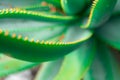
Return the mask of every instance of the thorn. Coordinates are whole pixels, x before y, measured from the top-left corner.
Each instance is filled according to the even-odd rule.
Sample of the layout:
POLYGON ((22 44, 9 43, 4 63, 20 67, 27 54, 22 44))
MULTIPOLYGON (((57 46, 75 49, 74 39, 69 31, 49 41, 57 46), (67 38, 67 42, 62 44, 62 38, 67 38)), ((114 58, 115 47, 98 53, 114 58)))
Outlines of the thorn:
POLYGON ((53 41, 52 44, 56 44, 57 43, 53 41))
POLYGON ((33 12, 28 11, 30 12, 27 12, 27 14, 31 14, 33 12))
POLYGON ((36 40, 36 43, 39 43, 39 40, 36 40))
POLYGON ((33 37, 30 41, 30 42, 34 42, 34 41, 33 37))
POLYGON ((28 39, 28 37, 25 37, 24 40, 27 41, 28 39))
POLYGON ((52 42, 47 43, 50 44, 52 44, 52 42))
POLYGON ((0 35, 2 33, 2 29, 0 29, 0 35))
POLYGON ((5 36, 8 36, 9 32, 7 29, 5 32, 5 36))
POLYGON ((8 10, 7 8, 5 13, 7 14, 9 12, 9 8, 8 10))
POLYGON ((39 43, 43 44, 44 42, 44 40, 43 40, 39 43))
POLYGON ((21 39, 23 37, 20 35, 18 35, 18 39, 21 39))
POLYGON ((68 43, 64 42, 65 45, 68 43))
POLYGON ((48 40, 47 42, 46 40, 45 44, 49 44, 48 40))
POLYGON ((60 42, 57 42, 54 44, 59 45, 60 42))
POLYGON ((22 10, 20 10, 19 13, 24 13, 24 11, 22 10))
POLYGON ((63 42, 59 42, 60 45, 64 43, 63 42))
POLYGON ((15 38, 16 36, 16 34, 14 32, 12 35, 12 38, 15 38))

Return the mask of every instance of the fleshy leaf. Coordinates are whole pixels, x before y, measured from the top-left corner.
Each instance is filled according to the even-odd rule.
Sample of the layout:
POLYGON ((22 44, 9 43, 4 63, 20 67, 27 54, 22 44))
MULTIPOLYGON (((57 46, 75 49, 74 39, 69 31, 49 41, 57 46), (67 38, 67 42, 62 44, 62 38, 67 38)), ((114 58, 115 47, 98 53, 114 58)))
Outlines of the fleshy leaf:
POLYGON ((27 10, 16 8, 13 8, 9 9, 4 9, 0 10, 0 19, 8 18, 23 19, 29 19, 41 21, 57 22, 69 22, 77 20, 79 18, 76 16, 65 16, 57 14, 51 14, 42 12, 34 11, 27 10))
POLYGON ((16 8, 28 6, 34 5, 42 2, 44 0, 22 0, 18 1, 14 0, 0 0, 0 9, 11 8, 16 8))
POLYGON ((120 66, 119 62, 116 60, 114 55, 113 54, 115 53, 111 52, 111 50, 109 48, 104 45, 100 44, 97 45, 99 45, 98 50, 96 57, 96 59, 95 59, 93 64, 90 69, 90 70, 87 75, 84 79, 85 80, 119 80, 120 78, 119 74, 120 76, 120 69, 119 71, 120 66))
POLYGON ((114 10, 114 13, 116 13, 120 12, 120 0, 118 0, 114 10))
POLYGON ((60 60, 46 62, 42 64, 41 68, 40 68, 39 72, 38 72, 36 77, 35 80, 53 80, 54 78, 57 74, 58 73, 63 61, 62 59, 58 59, 60 60))
POLYGON ((16 19, 1 19, 0 22, 0 29, 2 29, 4 31, 8 31, 11 36, 13 35, 11 34, 21 35, 23 37, 28 37, 30 39, 34 39, 35 41, 38 40, 48 40, 55 37, 60 35, 64 33, 66 30, 66 29, 65 25, 62 25, 62 23, 54 23, 42 22, 30 20, 18 19, 20 20, 16 19))
POLYGON ((43 65, 35 80, 74 80, 72 79, 78 80, 84 76, 87 70, 88 70, 93 59, 95 54, 94 55, 95 51, 95 46, 94 42, 91 42, 94 40, 91 40, 87 42, 82 45, 81 46, 80 48, 72 52, 68 55, 61 61, 60 60, 44 63, 43 65), (90 49, 91 51, 92 49, 91 53, 88 53, 90 49), (87 46, 90 45, 90 47, 87 46))
MULTIPOLYGON (((24 23, 20 22, 21 23, 17 24, 15 23, 17 20, 15 22, 13 21, 11 25, 14 25, 15 29, 13 28, 12 30, 12 26, 10 29, 9 25, 7 26, 6 25, 10 22, 8 21, 7 20, 5 25, 4 22, 1 26, 3 25, 7 27, 2 27, 4 29, 0 30, 1 36, 0 41, 1 39, 1 47, 0 51, 3 53, 11 55, 11 57, 13 57, 24 60, 31 61, 36 61, 38 62, 51 60, 62 57, 75 49, 83 42, 88 39, 88 38, 92 36, 92 32, 88 30, 83 30, 79 28, 78 27, 73 29, 74 31, 77 30, 78 30, 79 35, 76 35, 74 39, 74 40, 64 42, 46 41, 42 41, 44 40, 56 37, 60 35, 60 34, 64 32, 66 26, 67 28, 68 26, 69 25, 64 25, 54 24, 53 28, 49 29, 49 27, 42 27, 40 25, 40 29, 39 28, 40 23, 32 22, 38 25, 37 26, 31 23, 29 21, 23 24, 24 23), (29 36, 34 38, 34 36, 36 36, 36 40, 31 39, 33 38, 25 37, 21 37, 19 34, 19 32, 25 35, 25 36, 29 35, 29 36), (23 27, 21 29, 21 25, 19 25, 20 24, 22 24, 23 27), (18 25, 20 26, 18 28, 16 25, 18 25), (39 31, 41 28, 44 28, 40 31, 39 31), (37 29, 38 32, 35 32, 37 29), (26 25, 26 30, 25 28, 26 25), (8 33, 11 32, 13 33, 8 33), (40 42, 39 40, 40 38, 40 42), (57 50, 57 54, 56 52, 57 50), (56 27, 57 26, 59 27, 56 27), (9 31, 6 31, 7 30, 9 31)), ((47 23, 46 25, 48 25, 47 23)))
POLYGON ((71 0, 61 0, 61 4, 63 9, 66 14, 71 15, 78 14, 79 13, 84 9, 87 2, 86 0, 73 0, 75 1, 71 0))
POLYGON ((96 37, 97 36, 102 40, 114 47, 120 50, 120 37, 119 33, 120 27, 120 22, 119 24, 120 20, 119 14, 118 16, 114 16, 105 24, 101 27, 96 30, 96 35, 97 33, 96 37))
POLYGON ((60 0, 45 0, 46 2, 51 4, 58 8, 61 8, 60 0))
POLYGON ((115 6, 117 2, 117 0, 93 0, 93 1, 90 12, 89 17, 86 23, 85 24, 85 25, 79 27, 86 28, 92 28, 100 26, 102 24, 108 20, 112 13, 115 6))
POLYGON ((64 59, 58 74, 56 76, 54 80, 78 80, 82 79, 89 68, 94 58, 95 52, 95 43, 93 41, 95 40, 91 40, 87 42, 82 45, 76 50, 72 52, 68 55, 64 58, 66 59, 64 59))
POLYGON ((12 58, 9 57, 2 54, 0 54, 0 77, 3 77, 13 73, 17 72, 28 69, 29 68, 39 65, 41 63, 35 63, 27 62, 19 60, 12 58))

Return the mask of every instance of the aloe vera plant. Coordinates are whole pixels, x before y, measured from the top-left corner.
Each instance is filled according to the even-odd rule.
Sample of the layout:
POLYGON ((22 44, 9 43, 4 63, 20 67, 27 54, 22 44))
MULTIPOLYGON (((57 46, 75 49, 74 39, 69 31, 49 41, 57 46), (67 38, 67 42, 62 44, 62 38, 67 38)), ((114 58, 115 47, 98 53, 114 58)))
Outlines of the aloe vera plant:
POLYGON ((12 0, 1 0, 0 3, 0 52, 1 50, 0 59, 0 76, 3 77, 10 74, 20 71, 42 64, 42 65, 35 78, 35 80, 78 80, 82 79, 87 80, 119 80, 120 76, 119 77, 120 73, 119 69, 120 65, 116 58, 112 53, 115 53, 111 49, 116 49, 116 51, 120 51, 120 37, 119 32, 120 28, 120 8, 119 10, 120 1, 116 0, 18 0, 20 1, 12 0))

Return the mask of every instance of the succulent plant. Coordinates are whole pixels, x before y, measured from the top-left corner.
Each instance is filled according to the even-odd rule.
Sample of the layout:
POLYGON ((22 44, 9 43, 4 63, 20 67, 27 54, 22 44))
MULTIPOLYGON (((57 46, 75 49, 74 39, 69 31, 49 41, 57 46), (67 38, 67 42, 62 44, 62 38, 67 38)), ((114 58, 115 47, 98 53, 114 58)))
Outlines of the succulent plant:
POLYGON ((41 64, 42 65, 36 76, 35 80, 78 80, 82 79, 87 80, 119 80, 120 76, 120 66, 118 61, 119 57, 120 43, 120 37, 119 32, 120 28, 120 8, 119 10, 120 1, 114 0, 18 0, 20 1, 12 0, 1 0, 0 3, 0 52, 1 50, 0 59, 0 75, 1 77, 17 72, 36 66, 41 64), (114 55, 117 54, 117 56, 114 55))

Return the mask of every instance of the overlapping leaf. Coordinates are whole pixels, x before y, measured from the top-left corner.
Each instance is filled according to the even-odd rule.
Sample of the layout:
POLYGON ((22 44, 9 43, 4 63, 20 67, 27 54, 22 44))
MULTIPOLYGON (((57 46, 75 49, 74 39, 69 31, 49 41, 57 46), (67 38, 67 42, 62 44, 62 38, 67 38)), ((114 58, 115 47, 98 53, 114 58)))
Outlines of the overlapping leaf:
POLYGON ((120 76, 119 77, 120 73, 120 69, 119 71, 120 66, 119 62, 116 60, 114 54, 109 48, 102 44, 99 44, 98 51, 96 58, 91 68, 88 73, 84 79, 87 80, 119 80, 120 76))
POLYGON ((36 80, 42 80, 40 79, 45 80, 67 80, 65 79, 70 80, 74 80, 72 79, 78 80, 83 78, 85 74, 88 70, 89 69, 92 62, 94 58, 95 52, 95 43, 93 41, 95 40, 91 40, 81 45, 81 47, 80 47, 76 50, 72 52, 64 58, 61 62, 57 61, 57 63, 54 61, 49 63, 45 63, 37 76, 36 80), (91 53, 88 52, 92 51, 91 52, 91 53))
POLYGON ((23 61, 17 59, 11 58, 7 56, 6 56, 1 53, 0 56, 0 77, 4 77, 10 74, 24 70, 29 69, 27 68, 31 68, 40 64, 41 63, 34 63, 23 61))
POLYGON ((115 16, 113 17, 105 24, 100 28, 97 29, 96 33, 99 38, 105 41, 105 42, 118 49, 120 49, 120 37, 119 33, 120 27, 119 20, 120 22, 120 17, 119 16, 115 16))

